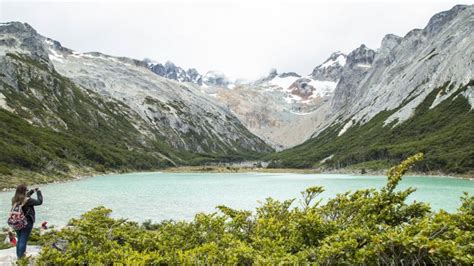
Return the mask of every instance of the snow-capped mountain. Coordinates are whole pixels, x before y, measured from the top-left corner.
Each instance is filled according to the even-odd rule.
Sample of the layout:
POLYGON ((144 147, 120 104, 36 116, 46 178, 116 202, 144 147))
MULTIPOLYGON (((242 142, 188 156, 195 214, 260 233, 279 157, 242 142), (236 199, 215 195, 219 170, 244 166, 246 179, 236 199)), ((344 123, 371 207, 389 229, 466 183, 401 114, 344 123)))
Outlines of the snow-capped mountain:
POLYGON ((340 52, 335 52, 324 62, 316 66, 310 75, 302 76, 294 72, 286 72, 279 74, 276 69, 272 69, 267 76, 254 81, 237 84, 233 90, 206 90, 211 95, 230 108, 247 127, 251 131, 279 149, 293 146, 302 142, 312 135, 315 125, 321 122, 322 116, 327 113, 328 104, 333 95, 345 65, 347 56, 340 52))
MULTIPOLYGON (((298 112, 296 111, 304 109, 306 110, 311 109, 311 103, 313 100, 318 101, 319 99, 331 96, 334 90, 338 80, 318 79, 313 77, 311 74, 303 77, 295 72, 285 72, 279 75, 276 70, 272 69, 267 77, 265 77, 254 82, 247 84, 254 87, 259 87, 268 91, 274 91, 283 92, 285 101, 290 104, 296 104, 292 111, 298 112), (304 107, 306 104, 307 108, 304 107)), ((330 68, 328 67, 321 67, 321 65, 314 69, 321 68, 330 68)))
POLYGON ((324 103, 327 113, 319 122, 313 124, 315 131, 311 138, 303 144, 287 151, 275 160, 281 160, 276 165, 287 167, 293 165, 312 167, 324 165, 328 167, 341 167, 374 160, 380 165, 422 151, 426 153, 427 160, 419 168, 423 171, 430 171, 434 170, 464 172, 472 168, 472 148, 474 129, 474 6, 458 5, 447 11, 441 12, 432 17, 425 28, 412 30, 402 37, 391 34, 386 35, 382 40, 380 48, 374 50, 362 45, 348 54, 333 95, 328 102, 324 103))
MULTIPOLYGON (((294 72, 285 72, 280 74, 273 68, 267 76, 252 82, 243 82, 235 85, 233 89, 225 89, 207 88, 203 90, 228 107, 242 122, 251 132, 264 139, 275 147, 280 149, 296 145, 309 138, 314 131, 314 126, 326 112, 323 105, 329 101, 338 81, 327 78, 316 79, 310 74, 302 76, 294 72)), ((315 70, 334 69, 342 66, 345 56, 339 53, 340 57, 331 56, 324 63, 317 66, 315 70), (335 58, 335 62, 331 63, 331 58, 335 58)), ((332 77, 337 78, 333 73, 332 77)))

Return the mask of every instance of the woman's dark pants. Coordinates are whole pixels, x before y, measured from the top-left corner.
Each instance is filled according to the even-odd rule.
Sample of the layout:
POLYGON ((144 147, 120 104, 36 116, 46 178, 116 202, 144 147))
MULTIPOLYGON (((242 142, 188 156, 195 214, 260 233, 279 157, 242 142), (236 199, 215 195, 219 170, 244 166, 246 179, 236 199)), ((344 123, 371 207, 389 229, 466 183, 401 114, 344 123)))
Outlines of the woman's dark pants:
POLYGON ((33 227, 33 223, 28 222, 28 225, 24 228, 20 230, 16 231, 17 238, 16 251, 17 257, 19 258, 23 257, 26 250, 27 242, 30 235, 33 227))

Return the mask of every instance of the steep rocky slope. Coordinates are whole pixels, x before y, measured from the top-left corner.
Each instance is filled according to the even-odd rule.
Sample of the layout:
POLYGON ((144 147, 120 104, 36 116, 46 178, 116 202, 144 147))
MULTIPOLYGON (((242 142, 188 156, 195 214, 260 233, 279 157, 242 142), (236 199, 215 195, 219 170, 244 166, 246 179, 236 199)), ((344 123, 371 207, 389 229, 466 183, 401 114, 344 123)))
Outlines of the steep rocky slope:
POLYGON ((144 62, 126 58, 117 58, 97 53, 80 54, 61 46, 59 42, 40 36, 30 25, 15 22, 0 24, 0 113, 1 120, 0 165, 2 169, 21 168, 37 171, 50 169, 67 172, 70 165, 97 167, 146 169, 176 164, 187 164, 201 160, 243 158, 271 150, 263 141, 249 132, 232 113, 193 87, 162 78, 152 73, 144 62))
POLYGON ((157 76, 142 65, 142 62, 124 58, 117 58, 97 53, 78 54, 71 51, 64 51, 59 47, 50 44, 49 50, 53 63, 58 72, 71 79, 82 87, 90 89, 105 97, 109 97, 123 102, 137 113, 148 125, 153 127, 173 147, 199 153, 219 153, 224 154, 242 151, 269 151, 265 143, 250 133, 233 114, 196 88, 185 83, 180 83, 157 76))
POLYGON ((341 167, 371 161, 375 164, 384 163, 391 160, 397 160, 417 151, 427 152, 427 159, 421 169, 426 170, 436 170, 462 172, 473 170, 474 146, 473 80, 474 44, 474 6, 456 6, 450 10, 434 15, 425 28, 412 30, 403 37, 388 35, 382 40, 381 48, 376 51, 369 49, 363 45, 349 54, 333 96, 330 101, 329 113, 317 127, 312 139, 299 146, 274 156, 275 165, 341 167))

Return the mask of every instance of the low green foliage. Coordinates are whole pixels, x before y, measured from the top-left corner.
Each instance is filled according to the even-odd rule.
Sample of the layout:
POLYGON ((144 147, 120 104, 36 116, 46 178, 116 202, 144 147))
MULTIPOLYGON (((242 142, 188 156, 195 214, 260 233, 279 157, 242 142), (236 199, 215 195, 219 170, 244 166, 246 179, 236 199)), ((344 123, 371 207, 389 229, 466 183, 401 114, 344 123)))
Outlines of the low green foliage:
POLYGON ((326 265, 351 264, 387 265, 460 264, 469 265, 474 263, 474 197, 466 195, 462 198, 462 205, 456 213, 432 212, 427 204, 417 202, 407 203, 407 198, 414 190, 396 190, 403 175, 413 163, 422 159, 423 155, 417 154, 389 171, 387 184, 379 190, 368 189, 340 194, 323 205, 317 198, 324 188, 312 187, 302 192, 301 207, 294 207, 293 200, 279 201, 269 198, 255 212, 235 210, 225 206, 218 206, 219 212, 208 214, 197 214, 192 222, 176 221, 164 221, 155 225, 148 221, 142 225, 122 219, 109 218, 110 210, 100 206, 84 214, 81 218, 69 221, 71 225, 44 238, 45 245, 37 262, 41 264, 70 265, 98 264, 103 265, 193 264, 216 264, 220 265, 237 264, 319 264, 326 265), (68 241, 66 250, 60 251, 50 246, 59 240, 68 241))

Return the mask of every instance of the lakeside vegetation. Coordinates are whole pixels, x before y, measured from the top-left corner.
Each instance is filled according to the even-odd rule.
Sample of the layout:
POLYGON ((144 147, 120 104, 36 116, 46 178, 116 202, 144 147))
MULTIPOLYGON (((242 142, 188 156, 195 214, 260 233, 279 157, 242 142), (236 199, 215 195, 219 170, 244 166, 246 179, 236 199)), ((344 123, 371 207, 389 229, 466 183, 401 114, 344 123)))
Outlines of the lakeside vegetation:
POLYGON ((399 165, 390 169, 386 185, 379 189, 366 189, 340 194, 322 204, 318 197, 325 189, 321 187, 311 187, 303 191, 299 201, 292 199, 280 201, 269 198, 254 212, 233 209, 219 205, 216 213, 198 213, 192 221, 165 221, 155 224, 148 222, 140 224, 122 219, 109 218, 110 210, 104 207, 98 207, 71 221, 69 226, 42 236, 38 241, 44 248, 35 262, 41 264, 76 265, 92 264, 111 265, 192 264, 319 264, 325 265, 344 264, 448 264, 471 265, 474 260, 474 195, 463 195, 461 205, 457 212, 432 211, 427 203, 419 202, 408 202, 407 197, 415 190, 411 188, 402 191, 396 187, 411 165, 422 159, 422 155, 418 154, 409 158, 399 165), (52 243, 68 243, 60 250, 53 248, 52 243))

